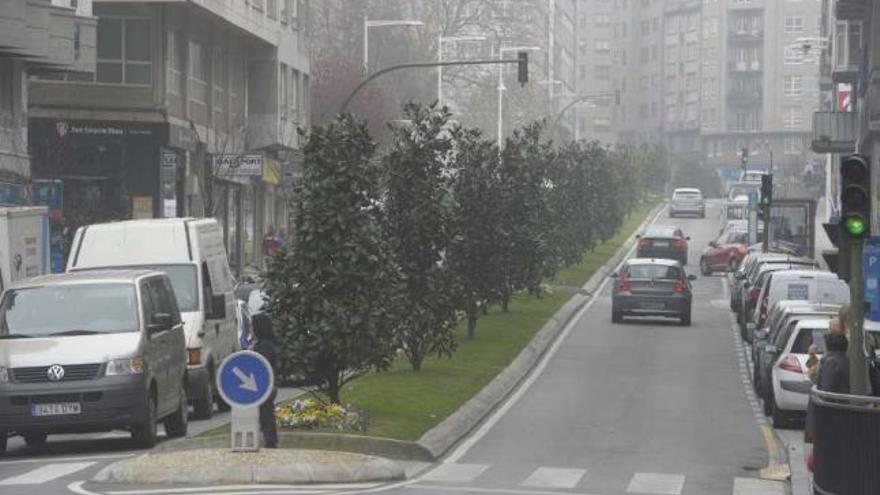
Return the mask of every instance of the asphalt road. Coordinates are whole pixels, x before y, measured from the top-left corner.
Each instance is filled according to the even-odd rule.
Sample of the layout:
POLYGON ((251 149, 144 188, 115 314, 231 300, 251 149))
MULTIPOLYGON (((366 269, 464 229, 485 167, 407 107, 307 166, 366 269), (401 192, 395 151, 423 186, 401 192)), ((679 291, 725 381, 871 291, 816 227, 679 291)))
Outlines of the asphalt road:
MULTIPOLYGON (((702 278, 696 269, 700 251, 719 232, 718 207, 709 209, 709 219, 668 219, 664 213, 654 223, 679 225, 691 238, 689 272, 700 276, 694 283, 693 326, 683 327, 672 321, 627 319, 624 324, 611 324, 610 284, 581 312, 525 384, 469 438, 440 463, 407 482, 370 490, 397 495, 486 494, 539 495, 550 493, 602 495, 642 494, 691 495, 773 495, 785 493, 780 485, 757 480, 758 470, 768 464, 768 450, 755 407, 743 380, 738 341, 730 319, 722 274, 702 278)), ((69 484, 87 479, 110 460, 68 460, 70 464, 94 462, 40 484, 4 486, 4 478, 20 475, 25 479, 29 470, 57 465, 59 461, 27 452, 18 457, 0 462, 0 490, 4 495, 68 493, 69 484)), ((333 493, 339 489, 294 487, 194 487, 151 491, 159 487, 104 487, 86 482, 79 493, 129 495, 213 493, 224 494, 333 493)), ((91 454, 132 455, 106 441, 91 454)), ((347 493, 364 493, 362 488, 347 493)))

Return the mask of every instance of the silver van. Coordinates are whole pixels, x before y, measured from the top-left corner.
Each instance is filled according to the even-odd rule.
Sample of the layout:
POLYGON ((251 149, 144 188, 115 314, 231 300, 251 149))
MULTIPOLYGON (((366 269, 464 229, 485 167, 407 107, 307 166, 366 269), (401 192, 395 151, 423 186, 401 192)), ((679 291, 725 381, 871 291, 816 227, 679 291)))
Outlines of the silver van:
POLYGON ((187 356, 182 322, 169 277, 162 272, 141 270, 94 271, 37 277, 15 285, 4 292, 0 304, 0 453, 5 453, 8 435, 21 435, 29 446, 44 444, 49 434, 94 432, 127 429, 140 447, 152 447, 157 441, 157 422, 163 420, 168 437, 186 436, 188 424, 186 386, 187 356))

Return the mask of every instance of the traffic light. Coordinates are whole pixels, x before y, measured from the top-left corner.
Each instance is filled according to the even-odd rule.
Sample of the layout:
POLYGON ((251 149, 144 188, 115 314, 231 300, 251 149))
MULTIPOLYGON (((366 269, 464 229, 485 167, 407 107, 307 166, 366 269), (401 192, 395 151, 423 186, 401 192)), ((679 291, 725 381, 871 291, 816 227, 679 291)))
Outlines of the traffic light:
POLYGON ((841 226, 839 222, 830 222, 822 224, 827 236, 835 249, 822 251, 822 256, 829 270, 834 273, 842 280, 849 282, 850 276, 849 249, 840 249, 841 231, 841 226))
POLYGON ((771 206, 772 202, 773 184, 773 178, 772 174, 762 174, 761 177, 761 192, 760 201, 762 207, 767 207, 771 206))
POLYGON ((747 147, 743 147, 741 151, 741 165, 744 170, 747 167, 749 159, 749 150, 747 147))
POLYGON ((525 51, 521 51, 517 53, 518 65, 518 81, 522 86, 528 82, 528 53, 525 51))
POLYGON ((854 154, 842 158, 840 166, 841 188, 840 198, 841 210, 840 226, 843 234, 851 238, 858 239, 870 236, 870 214, 871 210, 870 191, 870 172, 869 157, 854 154))

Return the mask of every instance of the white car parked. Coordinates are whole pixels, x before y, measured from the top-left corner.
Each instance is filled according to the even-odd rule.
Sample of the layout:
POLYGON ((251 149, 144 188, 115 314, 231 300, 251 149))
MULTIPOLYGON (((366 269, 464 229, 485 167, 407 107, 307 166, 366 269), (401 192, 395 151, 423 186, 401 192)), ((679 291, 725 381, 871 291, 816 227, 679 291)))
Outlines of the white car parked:
POLYGON ((792 327, 779 333, 773 344, 764 352, 773 351, 774 359, 771 374, 772 394, 770 408, 775 427, 785 427, 795 415, 806 411, 812 386, 807 365, 810 345, 816 345, 820 355, 825 352, 824 335, 828 332, 829 318, 803 319, 792 327))

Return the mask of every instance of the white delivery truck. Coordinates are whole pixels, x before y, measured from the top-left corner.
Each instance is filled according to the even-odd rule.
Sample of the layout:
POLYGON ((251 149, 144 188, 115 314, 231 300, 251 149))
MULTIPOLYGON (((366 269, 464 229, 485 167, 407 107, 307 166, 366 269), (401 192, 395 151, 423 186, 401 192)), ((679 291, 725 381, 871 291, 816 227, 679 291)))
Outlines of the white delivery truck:
POLYGON ((35 206, 37 207, 8 207, 0 208, 0 291, 4 290, 16 281, 46 274, 49 269, 49 232, 48 207, 35 206))

